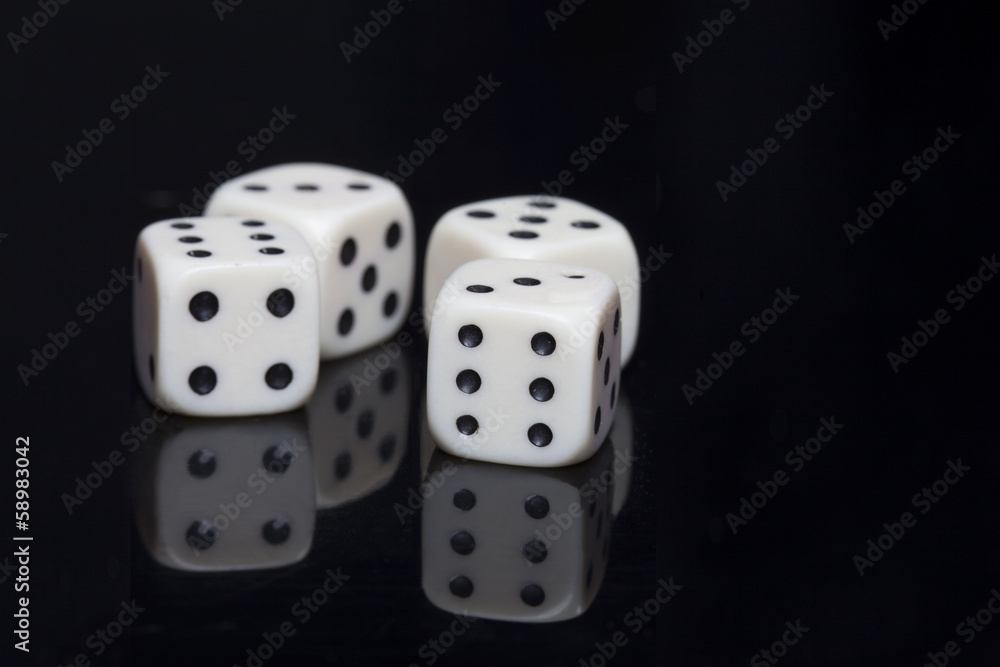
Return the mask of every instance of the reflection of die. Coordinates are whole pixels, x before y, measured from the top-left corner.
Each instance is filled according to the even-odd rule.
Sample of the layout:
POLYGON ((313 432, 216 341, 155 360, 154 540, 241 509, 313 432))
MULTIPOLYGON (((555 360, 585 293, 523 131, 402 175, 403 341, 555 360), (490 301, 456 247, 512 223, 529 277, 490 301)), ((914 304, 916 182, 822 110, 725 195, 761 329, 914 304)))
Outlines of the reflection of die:
POLYGON ((618 397, 615 418, 608 436, 614 450, 616 460, 614 466, 615 482, 612 506, 612 516, 616 518, 622 510, 627 500, 631 486, 632 474, 632 466, 636 460, 633 454, 634 450, 634 421, 631 403, 625 385, 623 385, 618 397))
POLYGON ((434 605, 447 611, 475 617, 528 622, 560 621, 578 616, 588 609, 603 580, 610 551, 613 450, 607 444, 591 459, 575 466, 545 470, 459 460, 438 450, 431 458, 428 477, 435 490, 425 498, 422 514, 422 577, 425 594, 434 605))
POLYGON ((238 419, 195 419, 171 418, 160 426, 155 441, 140 449, 138 471, 135 480, 137 525, 144 543, 154 559, 166 566, 183 570, 221 571, 280 567, 303 560, 311 546, 315 520, 314 470, 302 412, 274 416, 238 419))
POLYGON ((429 342, 427 391, 429 428, 442 449, 453 454, 477 460, 532 466, 557 466, 580 462, 593 454, 604 441, 612 421, 620 373, 620 306, 618 289, 611 279, 599 271, 555 263, 505 259, 487 259, 470 262, 455 271, 443 292, 454 290, 448 305, 436 314, 429 342))
POLYGON ((426 253, 424 288, 424 302, 429 314, 435 317, 442 304, 434 305, 450 274, 464 263, 480 258, 499 257, 542 260, 580 265, 601 271, 620 284, 628 283, 631 288, 622 292, 621 317, 622 341, 622 365, 627 364, 633 354, 639 327, 639 287, 633 278, 639 269, 637 252, 625 226, 607 214, 577 201, 558 197, 511 196, 462 205, 445 213, 432 230, 426 253))
POLYGON ((414 266, 414 235, 412 214, 400 188, 382 177, 345 167, 312 163, 294 163, 276 166, 245 174, 224 183, 214 192, 206 207, 206 215, 239 215, 283 222, 292 225, 307 239, 313 254, 295 266, 292 276, 304 280, 318 272, 322 303, 320 307, 320 349, 324 360, 346 355, 384 340, 401 325, 410 304, 414 266))
POLYGON ((136 244, 134 303, 134 349, 137 374, 144 392, 151 401, 163 400, 179 413, 202 416, 233 416, 289 411, 303 404, 314 389, 318 365, 318 286, 314 276, 293 286, 285 279, 294 263, 309 255, 307 243, 290 225, 242 218, 217 217, 168 220, 148 225, 140 234, 136 244))
MULTIPOLYGON (((350 357, 322 364, 316 391, 307 405, 309 429, 315 459, 317 504, 320 509, 330 508, 361 497, 382 487, 391 479, 403 458, 407 442, 411 392, 411 379, 408 353, 394 341, 374 347, 350 357)), ((403 331, 397 339, 405 345, 413 338, 403 331)))

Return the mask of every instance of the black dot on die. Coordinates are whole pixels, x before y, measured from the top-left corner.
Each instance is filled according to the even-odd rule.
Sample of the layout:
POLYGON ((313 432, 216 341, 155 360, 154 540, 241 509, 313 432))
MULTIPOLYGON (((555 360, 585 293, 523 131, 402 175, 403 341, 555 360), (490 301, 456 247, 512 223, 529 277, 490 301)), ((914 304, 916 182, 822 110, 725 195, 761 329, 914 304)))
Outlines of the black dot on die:
POLYGON ((265 374, 265 382, 271 388, 277 390, 283 389, 291 383, 293 378, 293 373, 290 367, 284 363, 277 363, 268 368, 265 374))
POLYGON ((354 316, 353 312, 350 308, 346 308, 341 314, 338 321, 338 332, 342 335, 347 335, 352 329, 354 321, 354 316))
POLYGON ((377 268, 373 265, 369 265, 363 273, 361 285, 364 292, 370 292, 375 286, 377 279, 377 268))
POLYGON ((574 279, 582 279, 586 276, 583 275, 575 274, 564 274, 567 278, 574 279))
POLYGON ((344 480, 350 473, 352 466, 352 458, 350 452, 342 452, 334 459, 333 472, 335 480, 340 481, 344 480))
POLYGON ((240 222, 243 226, 254 227, 258 227, 266 225, 263 221, 256 220, 248 220, 240 222))
POLYGON ((485 285, 478 284, 474 284, 466 287, 467 291, 473 293, 489 293, 495 290, 493 288, 485 285))
POLYGON ((348 237, 341 246, 340 257, 341 264, 348 267, 353 261, 357 253, 357 245, 354 239, 350 237, 348 237))
POLYGON ((198 519, 190 524, 185 535, 186 542, 190 548, 199 551, 203 551, 211 547, 214 543, 218 535, 217 531, 209 520, 205 519, 198 519))
POLYGON ((398 374, 395 368, 387 368, 381 376, 379 382, 380 391, 384 394, 388 394, 392 392, 397 384, 398 374))
POLYGON ((395 312, 398 306, 398 296, 395 291, 391 291, 387 295, 383 303, 383 313, 385 317, 391 317, 395 312))
POLYGON ((245 190, 256 192, 262 192, 268 190, 267 186, 263 185, 255 184, 249 184, 244 186, 245 190))
POLYGON ((603 330, 599 336, 597 347, 597 360, 600 361, 602 357, 603 353, 604 341, 604 335, 603 330))
POLYGON ((184 222, 179 222, 173 223, 171 225, 172 228, 181 229, 190 229, 194 227, 194 225, 190 223, 184 222))
POLYGON ((613 409, 615 403, 616 395, 617 383, 613 383, 611 391, 610 400, 610 405, 613 409))
POLYGON ((293 310, 295 302, 293 293, 284 287, 274 291, 269 295, 266 303, 268 311, 273 315, 277 317, 282 318, 288 315, 293 310))
POLYGON ((550 209, 555 207, 556 203, 543 200, 535 200, 530 202, 529 201, 529 206, 537 208, 550 209))
POLYGON ((510 237, 521 239, 533 239, 538 237, 538 234, 534 232, 521 230, 516 230, 508 233, 510 237))
POLYGON ((541 281, 534 278, 521 277, 513 279, 513 282, 518 285, 525 286, 533 286, 540 285, 541 281))
POLYGON ((276 237, 270 234, 259 233, 257 234, 253 234, 249 236, 252 240, 265 241, 272 240, 276 237))
POLYGON ((395 247, 399 242, 401 237, 401 228, 399 222, 393 222, 388 228, 386 233, 385 240, 386 246, 391 249, 395 247))
POLYGON ((599 430, 601 422, 601 408, 598 406, 595 413, 594 428, 594 433, 597 434, 599 430))
POLYGON ((522 545, 522 554, 530 563, 537 564, 543 562, 547 556, 547 547, 544 543, 537 539, 533 539, 522 545))
POLYGON ((199 366, 192 371, 189 376, 189 385, 194 392, 200 395, 204 395, 210 393, 215 387, 217 382, 217 378, 216 374, 212 368, 208 366, 199 366))
POLYGON ((191 454, 187 462, 187 469, 190 475, 196 478, 202 479, 210 477, 216 469, 217 461, 215 454, 211 450, 205 449, 200 449, 191 454))
POLYGON ((467 212, 467 215, 470 217, 483 219, 495 217, 495 213, 491 211, 483 210, 472 210, 467 212))
POLYGON ((455 492, 453 499, 453 503, 455 507, 463 511, 469 511, 476 505, 476 496, 472 491, 463 488, 455 492))
POLYGON ((531 340, 531 346, 533 351, 540 356, 547 356, 552 354, 556 347, 556 342, 553 336, 547 332, 539 332, 534 335, 531 340))
POLYGON ((610 358, 607 358, 604 370, 604 375, 603 379, 604 385, 607 385, 610 377, 610 369, 611 367, 610 358))
POLYGON ((277 545, 282 544, 287 541, 290 536, 291 530, 291 525, 289 521, 282 517, 278 517, 264 524, 262 528, 262 535, 265 541, 273 545, 277 545))
POLYGON ((306 192, 314 192, 319 190, 318 186, 314 184, 299 184, 295 186, 295 190, 306 192))
POLYGON ((182 237, 179 237, 179 241, 183 243, 199 243, 204 240, 200 237, 194 236, 186 236, 182 237))
POLYGON ((274 247, 267 247, 259 249, 259 252, 266 255, 274 255, 283 254, 284 250, 280 248, 274 247))
POLYGON ((535 216, 528 215, 519 217, 520 221, 528 223, 539 224, 547 222, 547 218, 542 216, 535 216))
POLYGON ((203 250, 193 250, 186 253, 190 256, 197 258, 202 258, 210 256, 213 254, 209 251, 203 250))
POLYGON ((529 427, 527 433, 527 437, 532 444, 537 447, 544 447, 550 444, 553 437, 551 429, 545 423, 536 423, 529 427))
POLYGON ((336 409, 339 413, 343 413, 347 411, 351 405, 354 392, 351 386, 345 384, 338 388, 335 395, 335 405, 336 409))
POLYGON ((551 381, 543 377, 534 379, 529 385, 529 392, 533 399, 540 402, 544 402, 550 400, 554 394, 554 387, 551 381))
POLYGON ((456 383, 458 387, 463 393, 470 394, 474 393, 480 389, 481 385, 481 377, 477 372, 471 369, 465 369, 458 374, 456 378, 456 383))
POLYGON ((155 381, 155 367, 154 356, 151 354, 148 359, 149 363, 148 365, 149 367, 150 381, 155 381))
POLYGON ((367 439, 371 434, 374 428, 374 413, 370 410, 366 410, 360 414, 357 421, 357 434, 362 439, 367 439))
POLYGON ((475 434, 478 430, 478 421, 470 415, 461 415, 456 421, 456 425, 459 432, 468 436, 475 434))
POLYGON ((599 223, 591 221, 575 221, 571 223, 571 227, 572 226, 579 229, 594 229, 600 227, 599 223))
POLYGON ((548 515, 550 507, 548 500, 543 496, 536 494, 532 494, 526 498, 524 505, 525 512, 532 518, 537 519, 543 519, 548 515))
POLYGON ((295 455, 291 448, 286 443, 280 443, 269 447, 262 456, 262 462, 266 470, 271 473, 277 475, 282 474, 288 470, 295 455))
POLYGON ((534 607, 541 605, 544 602, 545 596, 544 590, 539 586, 535 584, 528 584, 521 588, 520 596, 523 602, 528 605, 534 607))
POLYGON ((619 330, 620 314, 620 309, 616 309, 614 317, 613 326, 613 332, 616 336, 619 330))
POLYGON ((450 539, 450 545, 455 552, 461 555, 469 555, 475 548, 475 541, 472 535, 466 531, 463 530, 453 533, 450 539))
POLYGON ((396 440, 395 436, 391 434, 387 434, 381 441, 378 447, 378 455, 381 462, 384 463, 388 462, 392 457, 395 451, 396 445, 396 440))
POLYGON ((470 579, 463 575, 459 575, 452 578, 449 582, 449 589, 452 594, 458 597, 465 598, 471 596, 474 587, 470 579))
POLYGON ((477 325, 464 325, 459 329, 458 338, 462 345, 470 348, 475 347, 481 344, 483 339, 483 332, 477 325))
POLYGON ((354 183, 348 184, 348 189, 360 191, 370 189, 370 185, 366 183, 361 183, 358 182, 354 183))

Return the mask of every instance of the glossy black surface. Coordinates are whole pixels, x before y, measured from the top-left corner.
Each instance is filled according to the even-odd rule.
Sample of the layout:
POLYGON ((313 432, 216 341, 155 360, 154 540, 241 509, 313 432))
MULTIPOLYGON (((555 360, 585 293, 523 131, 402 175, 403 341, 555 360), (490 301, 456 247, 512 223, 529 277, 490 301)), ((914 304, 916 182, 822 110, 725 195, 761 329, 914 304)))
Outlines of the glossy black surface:
MULTIPOLYGON (((0 551, 0 625, 8 664, 246 665, 275 632, 290 631, 264 665, 584 664, 791 665, 992 665, 1000 658, 1000 627, 988 604, 999 586, 997 328, 1000 284, 991 278, 1000 243, 995 218, 999 70, 993 48, 997 9, 983 2, 775 3, 747 0, 670 5, 553 2, 521 6, 403 1, 367 45, 354 31, 386 13, 386 3, 231 3, 65 3, 35 31, 24 26, 43 11, 37 2, 8 2, 0 12, 4 135, 0 263, 3 316, 1 499, 8 521, 0 551), (420 418, 426 355, 414 326, 398 391, 409 391, 404 431, 373 435, 370 449, 314 448, 290 464, 313 464, 315 487, 266 523, 269 537, 289 545, 310 515, 313 531, 304 558, 264 570, 194 572, 165 566, 152 555, 143 536, 144 475, 157 440, 192 427, 186 419, 159 420, 132 386, 130 268, 134 237, 146 223, 199 211, 215 182, 265 166, 304 159, 396 174, 414 210, 421 257, 433 222, 453 206, 498 196, 558 191, 597 207, 629 225, 642 263, 642 326, 637 351, 618 388, 630 406, 633 455, 627 498, 611 524, 606 568, 589 611, 557 624, 460 619, 432 604, 423 590, 420 418), (29 437, 29 530, 14 526, 17 437, 29 437), (30 597, 30 654, 13 649, 15 617, 23 594, 30 597), (31 536, 28 581, 18 581, 14 536, 31 536)), ((343 405, 333 383, 323 400, 356 424, 366 406, 343 405)), ((306 411, 286 415, 296 433, 311 429, 306 411)), ((473 597, 480 578, 448 583, 473 597)), ((521 587, 521 601, 539 602, 538 589, 521 587)), ((525 541, 511 547, 513 562, 525 561, 525 541)), ((541 569, 569 542, 553 541, 541 569)), ((226 528, 206 553, 236 534, 226 528)))

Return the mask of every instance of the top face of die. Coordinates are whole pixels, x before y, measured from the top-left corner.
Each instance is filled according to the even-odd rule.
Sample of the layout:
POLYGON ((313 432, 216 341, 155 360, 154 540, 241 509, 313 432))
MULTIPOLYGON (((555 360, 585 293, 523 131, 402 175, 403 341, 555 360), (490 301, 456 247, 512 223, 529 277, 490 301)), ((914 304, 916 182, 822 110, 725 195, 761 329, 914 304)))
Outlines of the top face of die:
POLYGON ((240 176, 226 182, 213 193, 205 214, 222 211, 234 201, 251 202, 265 214, 269 212, 276 216, 294 214, 325 220, 332 216, 338 217, 381 204, 398 204, 405 201, 401 190, 391 181, 369 173, 345 167, 320 163, 289 163, 266 168, 240 176))
MULTIPOLYGON (((619 302, 617 285, 606 275, 594 269, 559 263, 530 260, 488 258, 468 262, 455 271, 442 289, 438 299, 444 303, 450 303, 458 298, 489 294, 487 299, 477 300, 480 305, 499 314, 505 311, 516 313, 535 312, 551 316, 564 316, 572 320, 583 319, 588 311, 608 307, 612 303, 616 309, 619 302)), ((467 307, 475 303, 472 298, 463 298, 462 303, 467 307)))
POLYGON ((296 230, 285 224, 254 219, 225 216, 167 220, 151 224, 144 228, 138 237, 138 247, 144 247, 150 258, 169 272, 187 272, 209 267, 230 266, 238 265, 250 269, 284 265, 286 260, 309 254, 308 244, 296 230))
POLYGON ((606 213, 575 200, 558 197, 524 196, 512 196, 465 204, 444 213, 434 232, 455 231, 472 235, 486 246, 490 255, 528 258, 540 255, 555 261, 565 261, 583 248, 598 244, 602 245, 621 240, 632 246, 631 238, 623 224, 606 213), (566 260, 552 255, 554 246, 565 251, 566 260))

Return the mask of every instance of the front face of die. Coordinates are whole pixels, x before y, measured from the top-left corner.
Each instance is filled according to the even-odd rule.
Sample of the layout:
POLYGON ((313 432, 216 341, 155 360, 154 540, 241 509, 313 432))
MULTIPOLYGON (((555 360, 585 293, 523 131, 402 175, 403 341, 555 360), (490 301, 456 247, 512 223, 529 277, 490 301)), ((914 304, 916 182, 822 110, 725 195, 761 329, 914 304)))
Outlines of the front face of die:
POLYGON ((141 232, 136 249, 135 342, 137 373, 149 399, 166 403, 172 411, 199 416, 229 416, 276 413, 302 406, 314 389, 318 368, 318 288, 315 278, 292 285, 287 279, 293 262, 307 255, 305 241, 292 228, 277 223, 237 218, 195 218, 154 223, 141 232))
POLYGON ((626 364, 634 350, 639 324, 640 289, 638 282, 638 256, 628 231, 622 223, 603 212, 574 200, 557 197, 514 196, 466 204, 449 211, 436 223, 429 240, 425 265, 424 297, 428 315, 434 318, 442 306, 434 302, 450 274, 463 264, 476 259, 492 257, 542 260, 573 264, 596 269, 608 275, 622 288, 621 298, 622 358, 626 364))
POLYGON ((239 215, 283 222, 294 226, 308 241, 312 255, 294 267, 294 275, 300 278, 318 272, 321 292, 320 333, 322 357, 326 359, 344 356, 384 340, 401 326, 411 300, 415 251, 412 215, 402 191, 388 180, 357 170, 325 164, 295 163, 268 168, 241 176, 225 183, 213 194, 206 209, 207 215, 239 215))
POLYGON ((617 288, 609 278, 597 271, 553 263, 518 260, 479 260, 462 266, 451 278, 442 293, 451 302, 435 319, 429 346, 427 396, 429 429, 440 447, 451 453, 477 460, 529 466, 561 466, 581 461, 593 455, 604 439, 612 421, 620 374, 620 307, 617 288))

